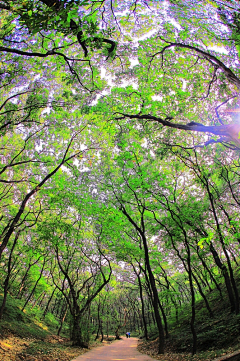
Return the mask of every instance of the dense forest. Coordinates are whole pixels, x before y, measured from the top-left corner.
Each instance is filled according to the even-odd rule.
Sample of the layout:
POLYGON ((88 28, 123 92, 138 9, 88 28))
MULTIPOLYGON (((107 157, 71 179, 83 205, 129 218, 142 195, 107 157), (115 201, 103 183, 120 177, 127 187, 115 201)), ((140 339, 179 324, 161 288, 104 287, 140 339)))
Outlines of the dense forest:
POLYGON ((148 339, 152 327, 157 330, 159 355, 165 352, 169 317, 178 318, 184 307, 189 307, 189 325, 192 355, 198 351, 198 333, 196 329, 197 301, 201 299, 210 319, 215 316, 209 297, 212 291, 217 292, 219 299, 226 298, 226 313, 239 320, 239 261, 240 227, 239 222, 240 194, 240 117, 239 95, 240 83, 240 3, 236 0, 36 0, 0 0, 0 129, 1 135, 0 158, 0 327, 10 298, 21 304, 21 310, 34 309, 41 313, 41 317, 57 323, 58 335, 64 326, 69 332, 73 345, 86 347, 91 337, 105 334, 117 337, 129 330, 148 339))

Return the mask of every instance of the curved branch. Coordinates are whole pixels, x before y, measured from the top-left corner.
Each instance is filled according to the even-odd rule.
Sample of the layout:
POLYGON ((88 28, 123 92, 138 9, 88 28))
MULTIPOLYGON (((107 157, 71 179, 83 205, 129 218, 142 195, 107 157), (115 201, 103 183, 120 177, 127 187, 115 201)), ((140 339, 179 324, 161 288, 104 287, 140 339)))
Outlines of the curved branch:
POLYGON ((221 61, 215 56, 194 46, 189 45, 180 43, 172 43, 165 40, 160 37, 159 36, 160 39, 169 44, 169 45, 165 46, 160 52, 158 52, 152 56, 152 60, 156 55, 161 54, 163 54, 165 50, 175 47, 179 48, 183 48, 191 50, 201 55, 206 59, 211 62, 212 62, 221 69, 226 76, 230 82, 237 86, 240 90, 240 80, 233 72, 230 68, 229 68, 221 61))
POLYGON ((28 202, 33 195, 38 192, 45 183, 58 172, 58 171, 66 162, 82 153, 83 153, 83 151, 79 151, 72 155, 67 157, 70 148, 76 136, 83 131, 86 127, 85 125, 79 132, 78 132, 73 135, 65 151, 62 159, 60 163, 39 182, 37 186, 33 188, 30 192, 27 193, 22 202, 17 213, 10 222, 9 225, 3 233, 0 238, 2 238, 2 242, 0 246, 0 260, 1 258, 2 253, 6 247, 11 236, 14 231, 16 226, 20 219, 23 213, 28 202))
POLYGON ((240 129, 240 123, 231 123, 226 125, 214 126, 206 126, 200 123, 191 122, 187 124, 175 123, 169 122, 174 118, 168 117, 164 119, 150 115, 146 114, 147 115, 143 115, 137 114, 135 115, 119 113, 123 116, 114 118, 118 120, 127 118, 151 121, 156 121, 164 126, 182 130, 187 130, 206 133, 212 133, 212 134, 231 138, 230 140, 235 142, 240 143, 239 135, 240 129))
POLYGON ((232 96, 225 101, 223 102, 215 108, 215 112, 219 122, 223 125, 225 124, 223 123, 218 112, 218 110, 221 106, 225 104, 234 98, 239 97, 236 95, 234 95, 232 96))
POLYGON ((4 106, 5 106, 7 102, 15 97, 31 92, 32 92, 32 90, 29 90, 19 93, 13 95, 9 97, 4 101, 0 107, 0 112, 4 106))
MULTIPOLYGON (((28 52, 13 48, 10 48, 1 46, 0 49, 0 51, 12 53, 22 55, 33 57, 37 56, 38 57, 42 57, 42 58, 46 57, 50 55, 56 55, 54 51, 54 50, 47 51, 44 55, 44 53, 34 52, 28 52)), ((60 55, 60 53, 57 54, 60 55)))

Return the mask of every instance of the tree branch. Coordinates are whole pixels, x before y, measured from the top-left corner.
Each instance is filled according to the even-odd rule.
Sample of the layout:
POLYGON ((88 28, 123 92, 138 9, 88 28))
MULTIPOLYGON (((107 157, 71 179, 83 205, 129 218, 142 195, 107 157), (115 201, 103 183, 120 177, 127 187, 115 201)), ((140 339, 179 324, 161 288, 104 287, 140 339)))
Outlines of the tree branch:
POLYGON ((165 50, 175 47, 179 48, 183 48, 192 50, 197 53, 203 56, 207 60, 212 62, 220 68, 224 73, 228 79, 232 84, 236 85, 239 90, 240 86, 240 79, 233 73, 231 69, 226 66, 223 62, 213 55, 194 46, 189 45, 180 43, 172 43, 165 40, 160 37, 158 37, 166 43, 170 44, 166 46, 159 52, 155 53, 152 57, 152 60, 156 55, 163 54, 165 50))
POLYGON ((187 130, 206 133, 211 133, 215 135, 223 136, 228 137, 233 141, 240 144, 239 134, 240 130, 240 123, 231 123, 226 125, 214 126, 206 126, 200 123, 191 122, 187 124, 175 123, 169 122, 173 118, 169 117, 164 119, 147 114, 143 115, 135 114, 136 115, 119 113, 123 115, 121 117, 117 117, 114 119, 119 120, 127 118, 134 119, 152 121, 156 121, 164 126, 187 131, 187 130))

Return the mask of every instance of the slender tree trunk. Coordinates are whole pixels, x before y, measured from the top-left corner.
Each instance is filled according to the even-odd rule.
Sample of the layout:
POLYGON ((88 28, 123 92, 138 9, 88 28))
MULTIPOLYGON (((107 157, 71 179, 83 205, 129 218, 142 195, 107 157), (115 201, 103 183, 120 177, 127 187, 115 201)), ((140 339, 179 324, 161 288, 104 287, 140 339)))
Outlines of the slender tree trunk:
POLYGON ((235 294, 235 301, 233 298, 234 309, 232 306, 233 312, 235 309, 236 314, 240 313, 239 312, 239 296, 237 287, 235 281, 232 268, 230 259, 225 247, 224 240, 219 222, 217 214, 215 207, 214 200, 213 196, 210 190, 208 180, 204 177, 206 187, 207 189, 210 202, 214 217, 217 229, 217 231, 223 251, 227 260, 228 268, 229 270, 231 283, 235 294))
POLYGON ((66 302, 65 311, 61 319, 60 326, 58 330, 57 334, 59 337, 63 326, 63 324, 64 323, 67 313, 68 309, 68 305, 66 302))
POLYGON ((43 296, 42 298, 38 304, 39 307, 41 307, 45 298, 46 294, 46 291, 45 293, 44 291, 43 296))
POLYGON ((234 311, 236 308, 234 296, 231 283, 228 272, 226 267, 221 261, 211 241, 210 245, 210 249, 216 264, 221 271, 223 275, 230 303, 231 308, 231 312, 235 312, 234 311))
POLYGON ((58 303, 59 303, 59 300, 56 298, 54 303, 52 307, 51 308, 51 312, 52 314, 56 314, 55 311, 56 308, 58 303))
POLYGON ((22 280, 17 296, 18 299, 21 299, 21 294, 24 288, 25 284, 30 268, 38 262, 41 257, 40 255, 36 260, 32 263, 29 262, 27 269, 22 280))
POLYGON ((207 299, 205 295, 197 278, 194 274, 195 273, 192 273, 192 277, 193 277, 198 287, 200 294, 204 300, 204 301, 206 305, 206 307, 209 313, 209 315, 212 319, 213 315, 213 313, 207 299))
POLYGON ((70 147, 73 141, 74 137, 72 137, 69 143, 65 152, 62 160, 58 166, 52 171, 45 176, 30 192, 26 194, 16 214, 8 224, 5 228, 1 236, 0 237, 1 241, 0 250, 0 259, 1 259, 4 249, 6 248, 9 241, 16 228, 19 221, 20 220, 23 213, 28 202, 41 188, 61 167, 66 162, 74 157, 74 155, 71 155, 71 156, 67 158, 67 154, 70 147))
POLYGON ((192 274, 191 269, 190 262, 188 262, 189 266, 189 279, 191 294, 191 304, 192 312, 190 324, 193 337, 193 344, 192 351, 192 355, 196 354, 197 348, 197 335, 195 329, 195 312, 196 314, 195 307, 195 296, 193 283, 192 278, 192 274))
POLYGON ((120 323, 117 327, 117 329, 115 331, 115 339, 118 340, 120 339, 119 331, 121 326, 120 323))
POLYGON ((25 303, 22 309, 23 312, 25 308, 33 295, 40 280, 41 279, 45 264, 46 260, 44 259, 43 265, 38 279, 37 280, 32 290, 25 303))
POLYGON ((153 296, 153 301, 152 299, 153 304, 154 312, 158 329, 159 338, 158 353, 160 354, 164 354, 164 343, 165 345, 164 336, 164 332, 161 317, 159 312, 158 303, 158 294, 155 282, 155 279, 151 268, 148 249, 147 240, 145 235, 145 231, 144 214, 145 208, 142 209, 141 214, 141 228, 137 225, 128 213, 123 205, 121 205, 121 210, 123 213, 128 219, 130 223, 134 226, 142 240, 143 244, 145 260, 147 270, 153 296))
MULTIPOLYGON (((182 262, 185 269, 188 275, 189 282, 191 295, 191 308, 192 310, 190 324, 193 340, 192 355, 196 354, 197 348, 197 336, 195 328, 195 312, 196 314, 195 305, 195 295, 193 281, 193 277, 191 265, 191 254, 186 232, 182 225, 180 225, 182 231, 184 236, 184 243, 186 248, 187 254, 187 263, 186 265, 186 260, 182 257, 178 249, 175 244, 171 233, 168 231, 171 238, 171 243, 179 258, 182 262)), ((174 217, 172 217, 173 219, 174 221, 174 217)))
POLYGON ((0 310, 0 320, 2 319, 3 313, 5 308, 7 297, 9 286, 9 281, 11 273, 12 268, 11 265, 13 252, 20 234, 21 231, 19 230, 16 235, 12 246, 11 249, 8 261, 8 268, 7 275, 4 282, 4 292, 3 301, 0 310))
POLYGON ((147 340, 148 338, 148 333, 146 321, 145 316, 145 310, 144 306, 143 291, 141 281, 140 275, 137 272, 134 266, 133 266, 135 273, 137 276, 139 287, 140 296, 142 309, 142 320, 144 328, 144 335, 147 340))
POLYGON ((101 342, 103 342, 104 338, 103 329, 102 320, 100 320, 100 326, 101 338, 101 342))
POLYGON ((158 307, 159 303, 158 294, 155 282, 150 263, 148 248, 147 244, 147 240, 143 231, 141 235, 144 247, 145 259, 147 269, 149 277, 149 281, 151 286, 151 288, 153 295, 153 301, 152 299, 153 304, 154 312, 157 325, 158 329, 159 338, 158 353, 160 354, 164 354, 164 343, 165 345, 164 338, 164 332, 161 318, 159 313, 159 309, 158 307))
POLYGON ((165 335, 167 339, 169 338, 168 327, 167 322, 167 318, 163 307, 159 299, 158 298, 159 307, 161 311, 164 323, 165 333, 165 335))
POLYGON ((44 297, 46 293, 47 292, 43 292, 39 295, 40 296, 36 298, 31 307, 32 308, 34 308, 36 304, 40 299, 43 295, 43 299, 44 297))
POLYGON ((18 300, 19 299, 21 298, 21 294, 23 290, 27 276, 28 276, 28 273, 31 267, 31 265, 29 264, 27 269, 22 280, 17 296, 18 300))
POLYGON ((179 320, 178 315, 179 317, 178 312, 178 308, 177 303, 174 299, 173 301, 173 298, 171 298, 173 305, 174 303, 175 311, 175 317, 177 324, 179 320))
POLYGON ((95 341, 98 339, 100 330, 100 321, 101 323, 100 318, 100 302, 99 300, 98 306, 98 310, 97 314, 98 318, 98 328, 97 333, 95 339, 95 341))

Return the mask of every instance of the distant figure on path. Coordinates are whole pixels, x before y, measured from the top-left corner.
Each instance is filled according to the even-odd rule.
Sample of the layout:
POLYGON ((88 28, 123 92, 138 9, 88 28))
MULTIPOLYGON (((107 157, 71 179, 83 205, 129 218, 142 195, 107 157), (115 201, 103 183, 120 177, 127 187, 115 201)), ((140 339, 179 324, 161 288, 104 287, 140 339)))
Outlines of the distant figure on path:
POLYGON ((128 332, 126 332, 126 338, 128 338, 128 332))

